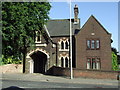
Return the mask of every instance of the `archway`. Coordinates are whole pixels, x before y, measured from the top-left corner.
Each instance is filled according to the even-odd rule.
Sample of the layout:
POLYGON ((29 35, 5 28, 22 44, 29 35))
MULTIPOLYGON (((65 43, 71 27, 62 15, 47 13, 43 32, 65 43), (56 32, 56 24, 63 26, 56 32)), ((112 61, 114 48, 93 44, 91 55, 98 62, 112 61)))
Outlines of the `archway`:
POLYGON ((37 51, 35 52, 31 55, 30 56, 33 60, 34 64, 33 62, 34 65, 33 66, 33 73, 40 73, 44 74, 46 70, 47 59, 47 55, 44 53, 40 51, 37 51))

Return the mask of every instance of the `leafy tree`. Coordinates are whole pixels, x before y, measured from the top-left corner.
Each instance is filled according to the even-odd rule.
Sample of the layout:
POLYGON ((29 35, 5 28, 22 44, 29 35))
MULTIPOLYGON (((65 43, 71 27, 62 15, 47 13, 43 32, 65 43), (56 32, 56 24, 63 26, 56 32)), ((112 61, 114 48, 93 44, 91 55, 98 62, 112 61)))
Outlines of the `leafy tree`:
POLYGON ((116 48, 112 47, 111 49, 117 56, 117 52, 118 53, 116 48))
MULTIPOLYGON (((21 59, 21 55, 23 55, 24 59, 27 52, 28 48, 29 47, 34 43, 34 39, 35 31, 37 30, 41 30, 44 24, 46 24, 46 23, 49 18, 48 14, 51 7, 49 3, 50 2, 2 2, 2 53, 5 59, 10 58, 17 60, 21 59)), ((12 60, 11 62, 13 62, 12 60)))
POLYGON ((112 50, 112 68, 114 71, 118 70, 118 64, 117 60, 117 56, 112 50))

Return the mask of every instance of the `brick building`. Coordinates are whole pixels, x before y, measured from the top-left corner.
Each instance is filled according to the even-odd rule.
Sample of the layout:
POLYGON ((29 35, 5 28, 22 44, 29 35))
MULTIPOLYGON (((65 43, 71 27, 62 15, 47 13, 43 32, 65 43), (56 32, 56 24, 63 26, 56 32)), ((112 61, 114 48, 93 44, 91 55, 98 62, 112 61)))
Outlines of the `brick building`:
MULTIPOLYGON (((72 67, 75 68, 79 69, 106 70, 112 70, 112 66, 111 47, 111 35, 99 22, 93 15, 91 15, 87 22, 86 22, 81 29, 80 24, 80 20, 78 17, 79 11, 77 5, 75 5, 74 10, 74 19, 71 19, 72 29, 72 67)), ((26 74, 27 73, 45 73, 50 70, 53 66, 65 68, 70 68, 70 43, 70 19, 57 19, 55 20, 49 20, 47 23, 47 25, 44 25, 43 29, 38 31, 36 31, 35 44, 33 49, 28 51, 26 58, 25 64, 24 65, 26 74)))

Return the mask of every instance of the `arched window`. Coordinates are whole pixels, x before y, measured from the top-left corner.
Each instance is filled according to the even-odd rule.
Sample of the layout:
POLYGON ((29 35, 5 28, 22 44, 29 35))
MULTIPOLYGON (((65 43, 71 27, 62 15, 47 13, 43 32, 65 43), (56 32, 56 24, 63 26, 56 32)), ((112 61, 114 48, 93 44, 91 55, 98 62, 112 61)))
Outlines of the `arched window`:
POLYGON ((67 56, 65 59, 65 67, 69 67, 69 62, 67 56))
POLYGON ((61 57, 61 67, 64 67, 64 59, 65 58, 61 57))
POLYGON ((62 40, 61 45, 61 49, 64 49, 64 42, 62 40))
POLYGON ((68 49, 69 47, 68 41, 66 41, 65 44, 65 49, 68 49))

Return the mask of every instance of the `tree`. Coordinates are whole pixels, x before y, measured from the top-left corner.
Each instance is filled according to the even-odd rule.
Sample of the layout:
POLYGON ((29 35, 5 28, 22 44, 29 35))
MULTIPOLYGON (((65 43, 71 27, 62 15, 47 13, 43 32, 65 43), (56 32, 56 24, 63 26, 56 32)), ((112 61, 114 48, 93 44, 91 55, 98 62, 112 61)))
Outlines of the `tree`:
POLYGON ((12 57, 13 60, 20 59, 21 59, 21 56, 23 53, 24 59, 27 52, 28 47, 29 47, 34 43, 34 39, 35 31, 37 30, 41 30, 44 24, 46 24, 46 23, 49 18, 48 14, 51 7, 49 3, 50 2, 2 2, 2 53, 5 59, 12 57))
POLYGON ((118 70, 118 64, 117 60, 117 56, 112 50, 112 68, 114 71, 118 70))
POLYGON ((111 49, 117 56, 117 52, 118 53, 116 48, 112 47, 111 49))

